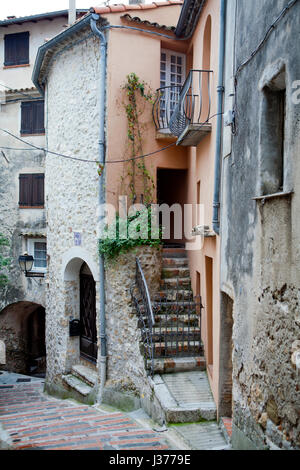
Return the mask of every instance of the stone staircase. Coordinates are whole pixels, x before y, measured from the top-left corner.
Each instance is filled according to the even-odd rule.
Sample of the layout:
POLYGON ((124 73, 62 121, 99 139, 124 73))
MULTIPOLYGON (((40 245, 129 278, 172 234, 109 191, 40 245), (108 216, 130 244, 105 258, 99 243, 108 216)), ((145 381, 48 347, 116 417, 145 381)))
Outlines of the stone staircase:
POLYGON ((65 387, 68 391, 70 396, 76 400, 88 404, 92 404, 95 402, 97 389, 97 373, 90 368, 80 364, 73 366, 70 374, 64 375, 62 376, 62 380, 65 387))
POLYGON ((160 291, 154 296, 153 305, 153 310, 155 318, 155 324, 153 328, 154 364, 154 372, 175 372, 193 370, 205 370, 205 360, 203 356, 203 350, 201 338, 200 318, 201 304, 201 299, 195 300, 192 292, 190 274, 187 255, 184 249, 176 248, 165 248, 163 251, 163 259, 162 276, 160 284, 160 291))
MULTIPOLYGON (((153 298, 152 306, 155 319, 152 336, 153 346, 153 360, 148 357, 147 362, 147 367, 152 374, 151 383, 155 398, 154 408, 160 407, 160 415, 165 423, 185 423, 216 420, 216 408, 206 373, 206 365, 201 337, 201 314, 202 308, 201 299, 195 299, 192 290, 187 254, 183 248, 164 248, 163 253, 163 263, 160 290, 153 298)), ((154 416, 157 418, 157 411, 154 416)))

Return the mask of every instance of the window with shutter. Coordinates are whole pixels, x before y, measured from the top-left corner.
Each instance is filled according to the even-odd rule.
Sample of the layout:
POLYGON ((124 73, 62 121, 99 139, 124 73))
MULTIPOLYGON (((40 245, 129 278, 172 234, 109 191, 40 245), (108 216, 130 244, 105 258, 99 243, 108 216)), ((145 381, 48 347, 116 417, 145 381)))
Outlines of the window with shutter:
POLYGON ((44 122, 44 100, 38 100, 34 101, 30 101, 22 102, 21 107, 21 135, 32 135, 43 134, 45 133, 44 122))
POLYGON ((44 206, 44 174, 19 174, 19 206, 24 208, 25 207, 38 207, 40 208, 44 206))
POLYGON ((29 32, 24 32, 20 33, 12 34, 5 35, 4 39, 5 45, 5 55, 4 66, 25 65, 29 64, 29 32))

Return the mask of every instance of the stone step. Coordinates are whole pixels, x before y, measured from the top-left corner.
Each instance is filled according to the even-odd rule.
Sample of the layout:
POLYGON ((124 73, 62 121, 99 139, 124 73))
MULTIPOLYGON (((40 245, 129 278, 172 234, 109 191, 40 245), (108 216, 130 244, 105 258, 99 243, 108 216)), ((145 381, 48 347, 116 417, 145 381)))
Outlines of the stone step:
POLYGON ((86 366, 80 364, 78 365, 74 365, 72 368, 72 374, 90 386, 93 387, 97 384, 98 377, 96 371, 93 370, 86 366))
POLYGON ((155 309, 155 311, 176 312, 177 314, 177 311, 184 312, 185 309, 189 309, 191 311, 192 307, 196 310, 198 307, 198 303, 197 305, 193 298, 193 301, 170 301, 164 302, 161 300, 155 300, 153 303, 153 309, 155 309))
POLYGON ((205 372, 197 371, 181 372, 170 374, 155 375, 153 379, 153 387, 154 393, 160 405, 165 417, 166 423, 191 423, 198 422, 202 420, 212 421, 216 420, 217 414, 216 406, 211 392, 208 379, 205 372))
POLYGON ((187 341, 193 342, 197 341, 201 341, 201 333, 200 329, 195 329, 191 331, 189 327, 181 328, 168 328, 162 331, 160 327, 154 327, 152 339, 154 343, 160 343, 180 341, 189 342, 187 341))
POLYGON ((184 268, 188 268, 188 259, 186 258, 162 258, 163 268, 180 267, 184 268))
POLYGON ((160 300, 160 301, 169 302, 174 302, 179 301, 177 302, 186 301, 194 302, 194 298, 193 293, 191 290, 183 289, 176 290, 178 289, 170 291, 171 290, 163 290, 159 291, 157 295, 160 300))
POLYGON ((167 279, 178 278, 182 279, 183 278, 189 278, 190 280, 190 272, 189 268, 184 266, 179 267, 173 266, 174 267, 163 268, 162 271, 162 279, 167 279))
POLYGON ((187 258, 187 254, 185 249, 183 248, 164 248, 162 251, 162 257, 165 258, 187 258))
POLYGON ((160 284, 161 289, 163 290, 167 290, 169 289, 173 291, 175 290, 177 293, 177 289, 185 289, 191 291, 191 282, 190 277, 180 278, 176 277, 178 278, 175 278, 161 279, 160 284))
POLYGON ((184 315, 176 316, 168 315, 168 317, 160 316, 155 315, 155 323, 154 328, 167 328, 171 327, 186 328, 191 327, 189 328, 194 328, 199 326, 199 319, 198 315, 184 315))
MULTIPOLYGON (((154 366, 154 373, 159 374, 163 374, 193 371, 205 371, 206 367, 206 362, 203 356, 197 357, 189 357, 175 358, 177 357, 169 358, 155 358, 153 366, 154 366)), ((150 369, 152 365, 152 361, 147 360, 147 368, 150 369)))
POLYGON ((62 378, 64 383, 69 387, 79 393, 82 397, 86 397, 93 391, 93 387, 92 387, 88 385, 77 377, 71 374, 67 374, 69 375, 63 375, 62 378))
POLYGON ((197 341, 178 341, 176 345, 176 343, 168 342, 154 343, 153 347, 154 349, 154 357, 158 358, 159 357, 170 357, 195 356, 202 355, 203 351, 202 340, 197 341))

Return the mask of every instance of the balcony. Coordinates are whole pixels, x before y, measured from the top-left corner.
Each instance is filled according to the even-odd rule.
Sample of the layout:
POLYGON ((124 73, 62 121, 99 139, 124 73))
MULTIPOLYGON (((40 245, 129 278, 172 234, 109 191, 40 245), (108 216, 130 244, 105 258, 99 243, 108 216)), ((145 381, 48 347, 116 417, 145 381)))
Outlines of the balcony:
POLYGON ((174 138, 175 136, 171 133, 170 128, 170 120, 175 108, 179 101, 179 98, 182 86, 180 85, 173 85, 157 89, 157 97, 153 107, 153 118, 156 128, 157 134, 157 138, 162 139, 174 138))
POLYGON ((183 86, 169 86, 158 90, 157 99, 153 108, 153 116, 157 131, 160 133, 170 134, 177 137, 177 145, 196 147, 201 141, 205 137, 211 132, 211 123, 208 122, 210 117, 211 105, 211 99, 210 84, 212 71, 204 70, 191 70, 183 86))

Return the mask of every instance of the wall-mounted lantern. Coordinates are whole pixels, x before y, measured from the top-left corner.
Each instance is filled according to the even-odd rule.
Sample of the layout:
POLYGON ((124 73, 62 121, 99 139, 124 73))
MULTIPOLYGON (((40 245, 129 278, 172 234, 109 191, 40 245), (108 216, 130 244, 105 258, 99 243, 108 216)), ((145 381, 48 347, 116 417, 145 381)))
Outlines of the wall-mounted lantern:
POLYGON ((29 253, 24 253, 24 255, 19 256, 19 264, 21 269, 24 273, 26 277, 44 277, 44 274, 40 273, 31 272, 32 268, 33 268, 34 260, 33 256, 29 255, 27 254, 29 253))

